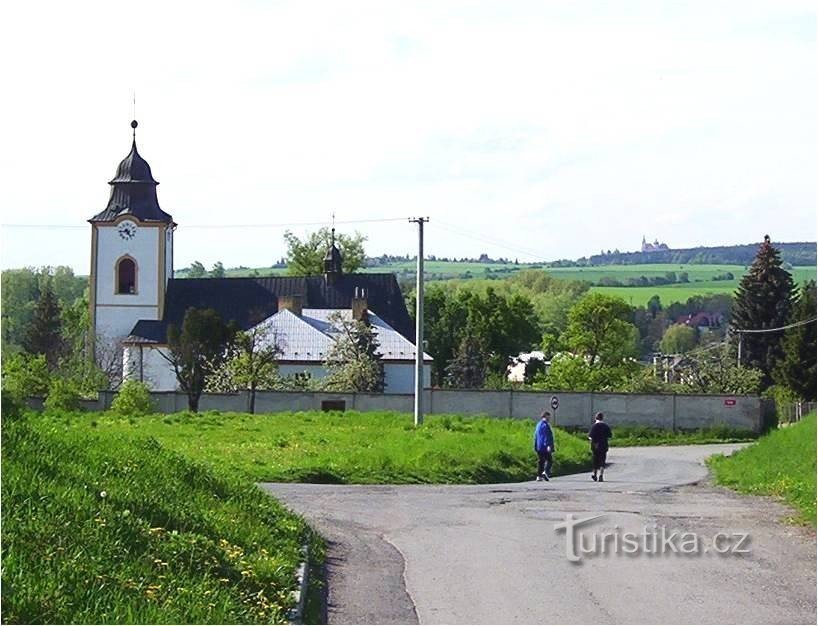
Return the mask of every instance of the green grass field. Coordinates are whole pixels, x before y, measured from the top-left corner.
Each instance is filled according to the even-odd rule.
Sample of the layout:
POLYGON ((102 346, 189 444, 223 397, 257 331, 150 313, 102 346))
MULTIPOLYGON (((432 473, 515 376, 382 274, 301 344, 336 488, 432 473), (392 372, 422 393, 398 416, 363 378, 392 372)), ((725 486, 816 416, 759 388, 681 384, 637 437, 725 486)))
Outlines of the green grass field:
POLYGON ((93 428, 86 416, 50 418, 29 414, 26 419, 3 416, 2 479, 2 602, 4 623, 269 623, 286 621, 302 541, 313 540, 304 522, 254 487, 251 481, 189 459, 150 437, 133 437, 124 430, 93 428))
POLYGON ((800 512, 800 521, 816 526, 816 417, 814 412, 795 425, 778 429, 759 439, 758 443, 736 453, 730 457, 714 456, 708 462, 718 483, 746 493, 776 496, 793 505, 800 512))
MULTIPOLYGON (((558 278, 566 280, 580 280, 596 283, 605 278, 615 279, 625 283, 631 278, 646 277, 663 277, 669 272, 687 272, 690 282, 656 286, 593 286, 592 290, 620 297, 633 306, 645 305, 651 297, 657 294, 665 305, 675 302, 684 302, 692 296, 734 292, 747 268, 738 265, 659 264, 615 265, 584 267, 549 268, 542 264, 497 264, 470 262, 428 261, 424 264, 427 280, 444 280, 467 277, 480 280, 489 277, 500 279, 509 277, 522 270, 540 268, 558 278), (716 275, 728 273, 735 275, 733 280, 713 280, 716 275)), ((397 262, 386 265, 366 268, 362 272, 393 272, 403 277, 414 276, 415 262, 397 262)), ((790 270, 797 284, 816 279, 816 267, 796 267, 790 270)), ((286 268, 256 268, 261 276, 286 274, 286 268)), ((226 273, 229 277, 249 276, 253 269, 228 269, 226 273)))
MULTIPOLYGON (((395 413, 333 413, 311 412, 264 415, 208 412, 197 414, 156 415, 130 420, 111 415, 73 415, 67 428, 74 431, 120 434, 145 438, 150 437, 190 459, 244 476, 249 480, 336 483, 483 483, 528 480, 535 475, 535 459, 532 449, 533 421, 505 420, 451 416, 429 416, 421 428, 414 428, 411 415, 395 413)), ((556 434, 557 454, 553 473, 564 474, 586 469, 590 461, 587 441, 558 430, 556 434)))

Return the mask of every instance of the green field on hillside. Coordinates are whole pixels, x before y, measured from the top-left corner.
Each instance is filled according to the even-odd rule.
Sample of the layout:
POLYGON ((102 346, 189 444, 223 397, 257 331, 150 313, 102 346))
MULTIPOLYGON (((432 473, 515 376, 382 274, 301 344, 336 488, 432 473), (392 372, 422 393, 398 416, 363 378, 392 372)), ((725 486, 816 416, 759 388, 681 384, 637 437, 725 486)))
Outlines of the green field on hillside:
MULTIPOLYGON (((533 479, 535 472, 535 457, 532 451, 533 421, 451 416, 429 416, 422 427, 415 429, 411 415, 391 412, 348 413, 305 412, 268 414, 218 413, 156 415, 130 420, 107 414, 76 414, 67 419, 64 428, 70 431, 120 434, 155 439, 168 448, 206 465, 235 472, 253 481, 269 481, 343 483, 467 483, 507 482, 533 479)), ((571 473, 588 468, 590 454, 585 439, 557 430, 556 440, 559 451, 554 468, 556 474, 571 473)))
POLYGON ((816 414, 812 413, 797 424, 780 428, 761 438, 757 443, 730 456, 715 456, 707 461, 714 473, 717 482, 745 493, 776 496, 795 506, 802 516, 802 520, 814 526, 816 522, 816 414))
POLYGON ((203 464, 189 459, 152 438, 93 426, 93 416, 12 417, 4 411, 2 426, 2 603, 3 623, 276 623, 286 622, 303 541, 315 541, 305 523, 259 490, 247 479, 222 470, 217 463, 203 464))

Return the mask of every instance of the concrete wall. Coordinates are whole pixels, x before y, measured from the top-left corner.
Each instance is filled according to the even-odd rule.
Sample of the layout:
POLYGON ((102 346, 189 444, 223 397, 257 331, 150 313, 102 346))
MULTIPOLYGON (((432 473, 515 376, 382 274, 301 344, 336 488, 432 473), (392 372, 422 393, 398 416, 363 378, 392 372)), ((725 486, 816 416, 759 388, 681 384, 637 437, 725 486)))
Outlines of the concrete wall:
MULTIPOLYGON (((646 426, 672 430, 684 430, 720 426, 760 432, 770 409, 768 403, 755 396, 697 395, 668 395, 498 391, 468 391, 427 389, 423 395, 426 414, 447 414, 484 415, 501 418, 530 419, 538 417, 544 409, 550 410, 550 398, 555 395, 560 403, 552 421, 558 426, 572 428, 588 428, 596 411, 603 411, 610 426, 646 426)), ((321 410, 323 401, 344 401, 346 410, 413 412, 414 400, 412 394, 389 394, 259 391, 256 395, 256 413, 321 410)), ((249 406, 249 393, 243 392, 236 394, 203 394, 199 409, 231 412, 246 412, 249 406)), ((158 412, 170 413, 187 409, 187 397, 181 392, 151 392, 158 412)), ((112 392, 100 392, 99 401, 82 401, 85 410, 106 410, 116 395, 112 392)), ((29 407, 42 409, 42 398, 29 398, 29 407)))

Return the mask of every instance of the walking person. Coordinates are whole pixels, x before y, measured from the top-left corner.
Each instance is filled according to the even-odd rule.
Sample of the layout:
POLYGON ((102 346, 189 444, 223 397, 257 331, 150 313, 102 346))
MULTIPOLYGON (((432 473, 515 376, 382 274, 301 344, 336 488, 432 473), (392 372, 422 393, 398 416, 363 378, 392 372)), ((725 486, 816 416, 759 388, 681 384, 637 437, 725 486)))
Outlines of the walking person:
POLYGON ((604 472, 606 461, 606 457, 609 446, 608 441, 613 435, 611 429, 604 421, 604 416, 602 412, 598 412, 595 416, 595 421, 588 434, 591 446, 593 461, 593 469, 592 480, 602 482, 604 481, 604 472))
POLYGON ((550 412, 546 411, 541 414, 541 418, 536 427, 534 433, 534 449, 538 457, 537 481, 548 481, 551 476, 551 470, 553 462, 554 444, 554 436, 549 422, 550 416, 550 412))

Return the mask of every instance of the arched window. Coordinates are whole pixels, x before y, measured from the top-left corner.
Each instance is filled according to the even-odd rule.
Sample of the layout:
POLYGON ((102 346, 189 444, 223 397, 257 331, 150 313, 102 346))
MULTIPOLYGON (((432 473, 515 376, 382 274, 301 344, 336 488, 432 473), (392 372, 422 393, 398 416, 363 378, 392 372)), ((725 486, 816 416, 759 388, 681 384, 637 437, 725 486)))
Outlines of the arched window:
POLYGON ((116 294, 136 294, 136 278, 137 270, 135 261, 128 257, 123 257, 118 261, 116 271, 116 294))

